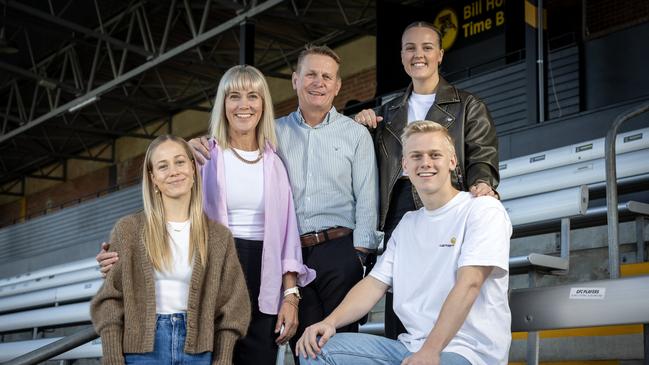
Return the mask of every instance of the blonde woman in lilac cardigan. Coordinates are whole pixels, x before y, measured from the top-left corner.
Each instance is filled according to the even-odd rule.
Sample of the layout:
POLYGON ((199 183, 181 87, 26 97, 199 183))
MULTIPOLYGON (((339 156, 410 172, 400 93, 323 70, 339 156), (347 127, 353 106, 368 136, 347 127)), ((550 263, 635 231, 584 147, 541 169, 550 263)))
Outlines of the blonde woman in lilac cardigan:
POLYGON ((235 349, 234 364, 274 364, 278 345, 285 343, 296 333, 298 323, 299 287, 305 286, 315 278, 315 272, 303 265, 300 241, 290 185, 285 167, 275 152, 276 141, 273 110, 269 89, 264 76, 253 66, 235 66, 228 70, 221 79, 216 96, 210 124, 210 158, 201 169, 204 185, 204 208, 209 218, 228 226, 233 233, 240 261, 244 270, 253 308, 251 324, 246 337, 239 341, 235 349))

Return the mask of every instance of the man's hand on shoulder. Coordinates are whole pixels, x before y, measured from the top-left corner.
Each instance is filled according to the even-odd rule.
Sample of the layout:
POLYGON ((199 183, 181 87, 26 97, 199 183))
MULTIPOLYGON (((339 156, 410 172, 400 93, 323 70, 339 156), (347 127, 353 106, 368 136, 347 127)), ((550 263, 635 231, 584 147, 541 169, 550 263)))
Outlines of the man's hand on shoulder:
POLYGON ((210 159, 209 144, 209 139, 205 136, 201 136, 203 137, 194 138, 189 141, 190 146, 192 147, 194 156, 196 160, 200 165, 204 165, 206 161, 210 159))
POLYGON ((298 341, 296 347, 296 356, 305 358, 310 357, 315 359, 320 352, 322 348, 326 343, 336 332, 335 326, 325 321, 321 321, 306 328, 302 336, 298 341))
POLYGON ((100 266, 100 271, 103 277, 105 278, 107 274, 111 269, 115 263, 119 260, 118 253, 116 252, 107 252, 111 244, 104 242, 101 245, 101 251, 97 254, 96 259, 100 266))
POLYGON ((377 116, 373 109, 365 109, 355 115, 354 120, 358 123, 367 126, 371 128, 376 128, 379 122, 383 120, 383 116, 377 116))

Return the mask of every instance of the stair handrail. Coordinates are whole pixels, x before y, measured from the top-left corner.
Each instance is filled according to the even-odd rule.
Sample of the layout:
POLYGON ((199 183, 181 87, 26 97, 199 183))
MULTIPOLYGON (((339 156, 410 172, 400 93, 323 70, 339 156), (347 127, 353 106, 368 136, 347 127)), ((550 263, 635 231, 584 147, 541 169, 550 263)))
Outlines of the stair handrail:
POLYGON ((1 365, 33 365, 48 360, 65 352, 80 346, 93 340, 99 337, 92 325, 74 334, 68 336, 27 353, 6 362, 1 365))
POLYGON ((628 120, 648 111, 649 111, 649 102, 624 112, 617 117, 609 129, 605 139, 606 190, 607 216, 609 266, 610 279, 616 279, 620 277, 619 244, 619 225, 618 202, 616 162, 616 139, 620 126, 628 120))

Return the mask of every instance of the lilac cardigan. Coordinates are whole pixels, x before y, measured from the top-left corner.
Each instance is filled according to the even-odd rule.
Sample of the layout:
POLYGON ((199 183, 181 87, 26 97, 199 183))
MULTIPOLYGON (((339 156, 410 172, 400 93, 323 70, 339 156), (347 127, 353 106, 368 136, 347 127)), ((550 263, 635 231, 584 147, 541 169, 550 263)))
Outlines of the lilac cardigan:
MULTIPOLYGON (((292 194, 286 170, 284 166, 271 145, 267 143, 263 155, 264 195, 264 233, 262 258, 261 281, 259 299, 259 310, 263 313, 274 315, 278 313, 282 297, 282 275, 288 272, 297 272, 297 284, 302 287, 310 283, 316 276, 316 272, 304 265, 302 261, 302 254, 292 194)), ((209 218, 228 227, 228 220, 224 168, 224 161, 222 151, 214 139, 210 139, 210 158, 201 169, 203 184, 204 210, 209 218)))

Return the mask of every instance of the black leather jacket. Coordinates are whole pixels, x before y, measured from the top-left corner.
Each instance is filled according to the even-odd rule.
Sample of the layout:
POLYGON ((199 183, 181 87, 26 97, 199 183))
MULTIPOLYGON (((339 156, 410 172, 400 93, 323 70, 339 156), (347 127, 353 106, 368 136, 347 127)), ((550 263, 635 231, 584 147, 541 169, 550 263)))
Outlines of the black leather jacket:
MULTIPOLYGON (((497 138, 494 124, 485 104, 477 97, 467 92, 459 90, 440 77, 434 105, 428 111, 426 119, 437 122, 447 127, 454 140, 458 162, 460 178, 455 173, 452 179, 454 187, 466 191, 472 185, 478 182, 485 182, 495 190, 499 183, 497 138)), ((375 151, 379 168, 380 198, 380 229, 383 230, 390 202, 392 190, 397 180, 402 174, 401 162, 402 156, 402 145, 400 139, 403 129, 407 125, 408 109, 408 98, 412 90, 411 84, 405 92, 377 109, 377 115, 384 117, 374 132, 375 151)), ((415 201, 420 208, 420 200, 415 196, 415 201)))

